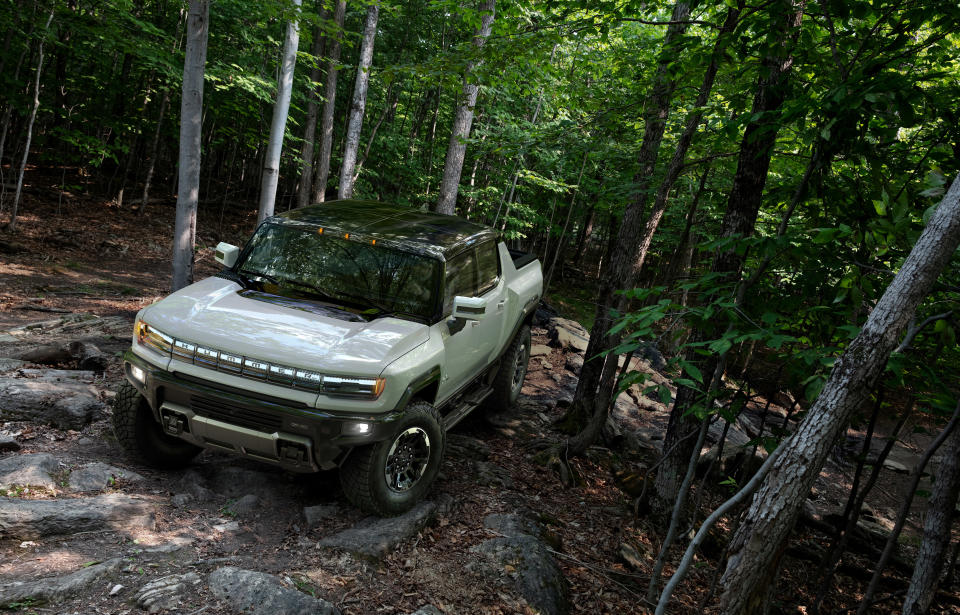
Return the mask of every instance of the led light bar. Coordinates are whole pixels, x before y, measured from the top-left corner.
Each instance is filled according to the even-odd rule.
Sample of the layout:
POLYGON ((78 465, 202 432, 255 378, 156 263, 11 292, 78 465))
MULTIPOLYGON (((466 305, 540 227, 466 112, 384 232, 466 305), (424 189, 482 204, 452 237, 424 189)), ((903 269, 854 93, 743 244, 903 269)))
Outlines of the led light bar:
POLYGON ((334 396, 376 400, 385 388, 385 379, 326 375, 313 371, 266 362, 255 358, 238 355, 174 338, 161 332, 142 321, 138 321, 135 326, 136 339, 139 343, 178 360, 256 380, 266 381, 275 384, 334 396))

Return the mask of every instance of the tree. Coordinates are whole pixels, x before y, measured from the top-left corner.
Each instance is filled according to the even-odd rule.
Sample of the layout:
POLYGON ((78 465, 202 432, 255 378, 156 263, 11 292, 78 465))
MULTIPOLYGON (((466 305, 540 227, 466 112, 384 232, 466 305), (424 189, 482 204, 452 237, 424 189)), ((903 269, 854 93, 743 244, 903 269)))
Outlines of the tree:
MULTIPOLYGON (((771 5, 772 24, 767 35, 769 53, 763 59, 752 105, 750 120, 744 131, 739 151, 738 163, 722 224, 720 237, 732 240, 747 238, 753 234, 780 125, 778 114, 788 94, 789 77, 793 62, 793 48, 799 34, 805 0, 788 0, 771 5)), ((680 386, 671 413, 664 442, 665 456, 657 473, 652 508, 662 514, 672 510, 679 495, 680 484, 693 453, 693 433, 698 430, 700 422, 691 410, 696 403, 703 404, 702 392, 691 386, 680 386)), ((710 271, 718 281, 738 284, 746 253, 734 247, 717 252, 710 271)), ((699 381, 708 395, 719 386, 724 365, 722 353, 709 356, 699 369, 699 378, 688 369, 685 375, 699 381)), ((705 332, 698 331, 694 345, 705 340, 705 332)), ((686 359, 691 365, 698 357, 691 353, 686 359)))
MULTIPOLYGON (((315 138, 319 110, 320 80, 322 74, 321 64, 325 43, 322 26, 318 25, 315 30, 311 54, 313 58, 313 65, 310 72, 310 88, 308 94, 308 102, 301 155, 302 161, 302 167, 298 192, 298 207, 307 206, 310 202, 312 186, 315 146, 315 138)), ((322 19, 329 19, 329 10, 324 8, 321 14, 322 19)))
POLYGON ((43 65, 43 56, 44 38, 49 30, 54 15, 55 5, 51 9, 45 26, 38 41, 38 56, 33 87, 33 102, 27 127, 26 142, 18 176, 10 220, 7 227, 12 232, 16 230, 16 225, 18 209, 22 192, 24 175, 28 158, 33 132, 33 128, 40 102, 39 98, 41 73, 43 65))
MULTIPOLYGON (((462 100, 456 111, 444 166, 443 177, 441 181, 438 200, 435 208, 436 212, 448 215, 454 215, 460 178, 466 150, 466 139, 469 137, 479 90, 479 85, 470 82, 473 72, 479 65, 482 60, 471 61, 467 63, 464 73, 462 100)), ((473 44, 477 50, 481 49, 490 35, 495 15, 495 0, 485 0, 480 4, 481 25, 475 34, 473 44)))
POLYGON ((952 523, 960 491, 960 430, 954 429, 947 439, 927 508, 924 524, 923 540, 916 561, 910 585, 904 602, 903 615, 925 615, 929 611, 933 598, 944 572, 944 564, 949 550, 952 523))
MULTIPOLYGON (((273 215, 279 176, 280 158, 292 93, 293 79, 299 40, 298 17, 288 21, 283 51, 282 62, 278 84, 276 103, 274 107, 268 148, 266 152, 262 180, 258 216, 258 223, 273 215)), ((299 12, 302 0, 292 0, 295 10, 299 12)))
POLYGON ((368 9, 361 45, 359 63, 350 111, 346 136, 344 156, 340 172, 340 183, 337 196, 342 199, 353 197, 354 173, 359 145, 368 89, 379 10, 379 3, 373 3, 368 9))
POLYGON ((875 387, 891 354, 919 304, 929 292, 960 243, 960 180, 958 176, 936 210, 902 266, 873 309, 859 333, 836 362, 821 392, 794 434, 780 445, 778 456, 761 484, 730 543, 728 563, 721 579, 723 612, 728 615, 746 615, 764 611, 785 547, 785 541, 793 527, 801 507, 837 438, 852 414, 868 397, 875 387))
POLYGON ((334 23, 336 30, 330 39, 329 58, 327 65, 323 107, 321 119, 321 132, 320 153, 314 175, 312 202, 323 202, 329 177, 333 137, 333 125, 336 95, 338 67, 341 52, 342 30, 345 16, 346 4, 345 0, 338 0, 334 12, 334 23))
POLYGON ((189 0, 181 111, 178 196, 174 229, 172 290, 177 291, 193 282, 194 247, 200 179, 203 96, 203 89, 209 27, 209 0, 189 0))

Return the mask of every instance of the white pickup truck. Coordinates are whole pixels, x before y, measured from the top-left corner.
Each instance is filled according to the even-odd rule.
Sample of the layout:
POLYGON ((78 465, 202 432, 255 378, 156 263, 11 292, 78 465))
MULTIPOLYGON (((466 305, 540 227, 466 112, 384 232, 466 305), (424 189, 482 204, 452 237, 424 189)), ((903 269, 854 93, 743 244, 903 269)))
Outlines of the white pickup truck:
POLYGON ((242 249, 221 242, 215 256, 224 267, 219 274, 187 287, 142 310, 136 318, 132 347, 122 358, 126 379, 114 400, 113 421, 120 446, 150 465, 169 468, 187 465, 204 448, 227 451, 301 472, 338 468, 347 499, 368 512, 389 516, 407 510, 427 493, 442 463, 446 431, 482 403, 498 409, 514 404, 525 378, 530 349, 530 320, 542 295, 542 271, 536 258, 509 250, 490 228, 457 218, 373 202, 346 200, 302 208, 267 219, 242 249))

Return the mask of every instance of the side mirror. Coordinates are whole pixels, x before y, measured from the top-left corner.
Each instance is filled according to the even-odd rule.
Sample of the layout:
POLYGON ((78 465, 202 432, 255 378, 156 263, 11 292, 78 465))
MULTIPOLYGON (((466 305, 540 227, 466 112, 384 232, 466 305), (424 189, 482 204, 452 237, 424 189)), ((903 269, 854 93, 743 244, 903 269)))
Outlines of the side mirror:
POLYGON ((453 306, 452 317, 475 321, 482 320, 486 314, 486 302, 484 299, 477 297, 456 296, 453 301, 453 306))
POLYGON ((233 267, 237 260, 240 252, 240 248, 231 244, 220 242, 215 249, 215 260, 228 268, 233 267))

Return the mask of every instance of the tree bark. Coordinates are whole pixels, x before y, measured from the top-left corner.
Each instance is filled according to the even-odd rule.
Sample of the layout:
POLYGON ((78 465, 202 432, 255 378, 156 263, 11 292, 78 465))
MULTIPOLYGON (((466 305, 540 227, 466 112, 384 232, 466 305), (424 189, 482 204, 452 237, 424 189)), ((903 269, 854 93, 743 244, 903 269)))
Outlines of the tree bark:
MULTIPOLYGON (((318 120, 321 71, 320 65, 324 50, 324 39, 322 27, 318 26, 315 30, 311 54, 314 58, 314 64, 310 72, 310 86, 301 155, 302 161, 302 168, 298 192, 297 207, 304 207, 309 204, 312 191, 312 182, 316 132, 318 120)), ((321 14, 321 19, 325 21, 329 19, 329 9, 324 8, 321 14)))
POLYGON ((365 107, 375 40, 379 10, 379 3, 374 3, 368 9, 361 47, 359 67, 357 73, 346 136, 344 156, 340 172, 340 183, 338 191, 338 198, 347 199, 352 197, 354 188, 353 181, 365 107))
POLYGON ((763 611, 779 558, 798 515, 802 504, 837 438, 852 414, 868 397, 880 377, 888 359, 922 299, 927 295, 960 243, 960 178, 957 178, 936 210, 902 267, 877 303, 860 332, 837 361, 822 391, 793 436, 780 445, 782 450, 753 500, 730 544, 728 563, 721 580, 723 591, 721 600, 722 612, 727 615, 744 615, 763 611))
MULTIPOLYGON (((441 214, 454 215, 459 183, 466 150, 466 141, 469 137, 479 90, 479 85, 470 82, 471 73, 479 66, 482 60, 467 62, 463 79, 462 101, 456 110, 437 201, 434 211, 441 214)), ((482 47, 490 35, 495 15, 495 0, 483 0, 479 8, 481 15, 481 25, 474 36, 473 45, 478 50, 482 47)))
POLYGON ((53 18, 56 5, 51 9, 43 32, 40 36, 38 43, 38 57, 33 90, 34 98, 30 117, 28 121, 26 139, 12 206, 10 221, 7 228, 11 232, 15 231, 19 203, 22 193, 23 181, 31 144, 33 127, 39 106, 40 77, 42 72, 44 39, 48 31, 53 18))
MULTIPOLYGON (((298 17, 288 22, 284 46, 282 63, 278 83, 277 99, 273 111, 269 141, 265 157, 262 179, 258 216, 258 223, 273 215, 279 176, 279 169, 286 124, 292 93, 293 79, 299 40, 299 26, 298 17)), ((292 0, 295 10, 299 13, 302 0, 292 0)))
POLYGON ((173 269, 172 290, 177 291, 193 282, 194 246, 201 164, 202 113, 204 76, 209 26, 209 0, 190 0, 188 17, 181 111, 178 193, 175 220, 173 250, 173 269))
POLYGON ((960 492, 960 430, 955 429, 947 440, 927 507, 922 544, 918 553, 910 585, 904 602, 903 615, 924 615, 928 612, 941 579, 951 539, 951 525, 960 492))
MULTIPOLYGON (((799 32, 805 0, 792 0, 782 22, 767 34, 772 48, 780 51, 764 57, 751 112, 752 121, 746 126, 740 147, 738 164, 721 228, 720 238, 746 238, 752 235, 761 203, 770 162, 779 129, 779 110, 786 98, 793 59, 792 50, 799 32)), ((666 515, 671 511, 691 453, 692 439, 690 435, 698 428, 699 420, 689 410, 695 403, 702 402, 703 395, 693 388, 680 386, 678 390, 664 440, 664 450, 670 450, 657 473, 651 506, 655 514, 666 515)), ((744 253, 732 248, 715 255, 711 270, 720 282, 737 283, 746 257, 744 253)), ((698 362, 708 393, 713 382, 719 382, 723 369, 723 357, 711 356, 704 361, 691 352, 686 359, 692 363, 698 362)), ((708 331, 697 331, 694 335, 694 342, 707 340, 708 331)), ((772 10, 780 10, 783 5, 774 5, 772 10)))
POLYGON ((334 21, 337 30, 329 42, 329 60, 327 65, 324 102, 321 118, 321 131, 320 152, 317 167, 315 171, 312 190, 313 194, 312 202, 323 202, 329 177, 333 137, 333 127, 337 81, 338 65, 341 53, 342 29, 345 16, 346 0, 339 0, 336 4, 334 15, 334 21))

